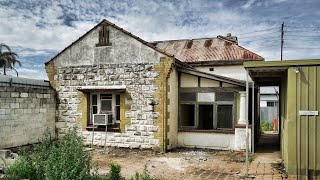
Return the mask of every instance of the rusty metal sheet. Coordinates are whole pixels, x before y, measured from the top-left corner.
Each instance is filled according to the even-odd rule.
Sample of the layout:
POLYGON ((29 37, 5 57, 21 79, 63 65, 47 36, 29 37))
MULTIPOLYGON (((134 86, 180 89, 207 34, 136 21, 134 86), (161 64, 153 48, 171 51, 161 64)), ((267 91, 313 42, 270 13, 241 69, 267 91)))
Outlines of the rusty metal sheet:
POLYGON ((216 61, 223 60, 237 61, 260 60, 265 59, 259 55, 240 46, 236 43, 218 37, 216 38, 209 38, 186 40, 188 39, 182 40, 174 40, 153 42, 152 44, 166 52, 173 55, 181 61, 186 62, 216 61))

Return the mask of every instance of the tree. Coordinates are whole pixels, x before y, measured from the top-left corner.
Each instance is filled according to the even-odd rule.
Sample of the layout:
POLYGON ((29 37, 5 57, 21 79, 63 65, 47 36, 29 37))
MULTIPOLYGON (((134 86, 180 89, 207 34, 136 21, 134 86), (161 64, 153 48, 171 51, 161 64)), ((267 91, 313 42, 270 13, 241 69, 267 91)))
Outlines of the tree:
POLYGON ((10 47, 8 45, 1 43, 0 46, 0 68, 3 68, 4 70, 4 75, 6 75, 6 69, 14 69, 16 72, 16 69, 14 67, 15 64, 19 64, 17 65, 21 66, 21 62, 18 60, 17 61, 18 55, 14 52, 12 52, 10 47), (2 51, 5 49, 6 49, 6 51, 2 51))

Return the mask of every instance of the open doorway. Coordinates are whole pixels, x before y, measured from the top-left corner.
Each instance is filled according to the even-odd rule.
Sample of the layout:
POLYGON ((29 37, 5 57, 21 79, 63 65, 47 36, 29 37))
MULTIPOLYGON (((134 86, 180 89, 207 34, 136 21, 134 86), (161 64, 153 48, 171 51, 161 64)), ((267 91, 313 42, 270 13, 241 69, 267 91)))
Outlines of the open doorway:
POLYGON ((280 132, 279 134, 280 128, 280 122, 279 118, 280 110, 279 104, 280 106, 280 99, 279 86, 260 86, 260 134, 261 132, 260 137, 256 148, 257 152, 270 152, 279 151, 280 149, 280 132))

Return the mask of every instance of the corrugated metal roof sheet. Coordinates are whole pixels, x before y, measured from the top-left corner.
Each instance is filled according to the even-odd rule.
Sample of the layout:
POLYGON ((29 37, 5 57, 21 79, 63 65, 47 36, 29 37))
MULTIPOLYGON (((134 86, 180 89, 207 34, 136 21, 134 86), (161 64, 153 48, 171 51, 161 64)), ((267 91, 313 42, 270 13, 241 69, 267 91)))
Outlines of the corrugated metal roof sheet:
POLYGON ((261 60, 265 59, 259 55, 244 48, 240 46, 235 42, 224 39, 220 37, 212 38, 194 39, 190 40, 186 39, 182 40, 178 40, 160 41, 149 43, 161 49, 170 54, 172 54, 179 60, 185 62, 190 62, 213 61, 217 61, 221 60, 226 61, 226 60, 235 61, 261 60))

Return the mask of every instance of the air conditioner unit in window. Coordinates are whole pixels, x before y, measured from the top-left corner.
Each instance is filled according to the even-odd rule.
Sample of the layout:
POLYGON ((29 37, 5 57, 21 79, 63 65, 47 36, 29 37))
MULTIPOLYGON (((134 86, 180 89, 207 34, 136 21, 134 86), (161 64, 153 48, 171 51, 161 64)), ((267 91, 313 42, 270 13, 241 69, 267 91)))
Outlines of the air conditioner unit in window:
POLYGON ((109 125, 113 124, 112 114, 93 114, 93 125, 109 125))

